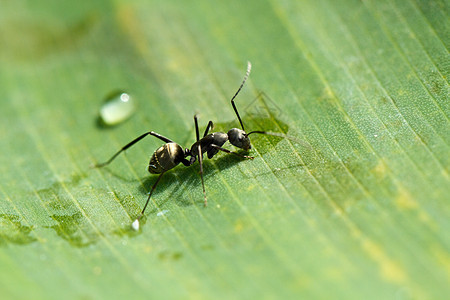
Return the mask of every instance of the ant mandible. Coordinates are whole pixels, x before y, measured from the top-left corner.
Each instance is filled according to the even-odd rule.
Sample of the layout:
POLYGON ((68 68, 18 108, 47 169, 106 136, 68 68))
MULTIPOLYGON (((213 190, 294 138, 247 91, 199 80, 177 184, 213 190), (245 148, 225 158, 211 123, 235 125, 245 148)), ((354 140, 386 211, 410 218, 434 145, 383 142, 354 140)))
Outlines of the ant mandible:
POLYGON ((139 228, 139 219, 143 216, 152 194, 164 173, 175 167, 180 163, 187 167, 193 165, 198 158, 200 166, 200 173, 202 184, 204 200, 204 206, 207 207, 207 200, 203 176, 203 153, 207 152, 207 157, 210 159, 220 151, 239 156, 248 159, 253 159, 254 157, 240 154, 221 147, 227 140, 233 145, 246 151, 251 150, 251 145, 249 135, 256 133, 262 134, 275 135, 271 133, 263 131, 252 131, 248 133, 245 132, 244 126, 237 109, 234 100, 241 90, 245 83, 251 71, 251 63, 248 61, 247 71, 239 88, 231 99, 231 103, 242 129, 234 128, 230 129, 227 133, 221 132, 216 132, 209 134, 209 130, 213 127, 213 122, 210 120, 202 138, 200 138, 197 117, 195 114, 194 119, 196 134, 196 141, 189 150, 188 148, 184 149, 181 146, 170 139, 152 131, 146 132, 133 140, 124 146, 108 160, 103 163, 96 164, 95 167, 99 168, 109 164, 122 152, 126 150, 150 134, 166 143, 154 152, 149 162, 148 171, 153 174, 160 174, 156 181, 153 185, 143 209, 138 217, 133 223, 133 228, 139 228))

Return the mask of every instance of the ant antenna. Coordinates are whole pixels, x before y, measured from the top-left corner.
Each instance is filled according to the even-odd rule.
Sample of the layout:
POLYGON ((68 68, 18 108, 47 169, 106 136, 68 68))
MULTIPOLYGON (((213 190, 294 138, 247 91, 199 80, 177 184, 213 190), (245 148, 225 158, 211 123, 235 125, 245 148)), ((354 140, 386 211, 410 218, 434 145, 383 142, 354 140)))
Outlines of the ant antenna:
POLYGON ((244 85, 246 81, 249 76, 251 69, 252 66, 250 62, 248 60, 247 65, 247 71, 245 76, 239 88, 233 97, 232 96, 231 103, 233 108, 237 116, 243 131, 245 131, 244 128, 244 126, 238 112, 234 102, 235 97, 236 97, 244 85))

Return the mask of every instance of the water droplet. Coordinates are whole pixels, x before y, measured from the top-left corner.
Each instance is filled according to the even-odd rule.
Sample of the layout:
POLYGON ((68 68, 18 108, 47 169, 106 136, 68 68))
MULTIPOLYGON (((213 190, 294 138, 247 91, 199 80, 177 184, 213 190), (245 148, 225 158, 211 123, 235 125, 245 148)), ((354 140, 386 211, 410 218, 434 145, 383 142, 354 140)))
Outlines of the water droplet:
POLYGON ((131 226, 133 230, 138 231, 139 229, 139 224, 140 226, 139 221, 137 218, 132 224, 131 226))
POLYGON ((132 115, 135 110, 135 106, 134 102, 132 98, 129 94, 122 92, 118 92, 120 93, 115 93, 108 97, 106 101, 103 105, 100 110, 100 116, 103 122, 107 125, 115 125, 124 121, 132 115))

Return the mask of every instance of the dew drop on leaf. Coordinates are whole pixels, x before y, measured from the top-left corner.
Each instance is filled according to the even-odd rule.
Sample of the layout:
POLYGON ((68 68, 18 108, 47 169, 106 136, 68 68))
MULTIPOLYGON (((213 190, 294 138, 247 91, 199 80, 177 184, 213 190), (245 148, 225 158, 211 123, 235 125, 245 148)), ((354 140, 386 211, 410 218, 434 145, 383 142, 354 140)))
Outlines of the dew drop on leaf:
POLYGON ((113 95, 107 98, 105 102, 100 109, 100 116, 103 122, 107 125, 115 125, 124 121, 132 115, 135 110, 135 105, 133 99, 128 93, 120 92, 113 95))
POLYGON ((140 224, 138 219, 137 219, 132 223, 131 228, 136 231, 140 230, 139 229, 139 226, 140 224))

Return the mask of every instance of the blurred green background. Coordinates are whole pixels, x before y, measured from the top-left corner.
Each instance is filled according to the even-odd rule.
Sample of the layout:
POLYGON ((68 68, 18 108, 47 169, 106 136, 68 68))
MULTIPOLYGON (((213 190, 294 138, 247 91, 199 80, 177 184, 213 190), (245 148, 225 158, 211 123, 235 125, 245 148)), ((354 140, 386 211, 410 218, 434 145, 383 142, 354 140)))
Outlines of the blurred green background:
POLYGON ((444 299, 450 293, 449 118, 449 1, 377 1, 373 0, 261 1, 20 1, 2 0, 0 12, 0 241, 0 291, 2 299, 97 299, 130 297, 144 299, 444 299), (163 176, 138 233, 128 228, 145 203, 147 193, 157 177, 146 172, 147 160, 163 142, 149 137, 104 169, 91 169, 90 165, 108 158, 123 145, 150 129, 189 147, 196 140, 192 115, 199 113, 201 133, 209 120, 215 121, 217 131, 239 126, 229 101, 242 80, 248 59, 253 64, 252 75, 236 101, 247 130, 268 130, 288 134, 293 140, 252 135, 254 161, 247 161, 222 153, 204 163, 209 206, 204 209, 198 163, 188 168, 180 166, 163 176), (107 94, 120 88, 131 94, 139 107, 130 120, 111 128, 99 125, 98 112, 107 94), (261 90, 267 96, 254 99, 261 90))

